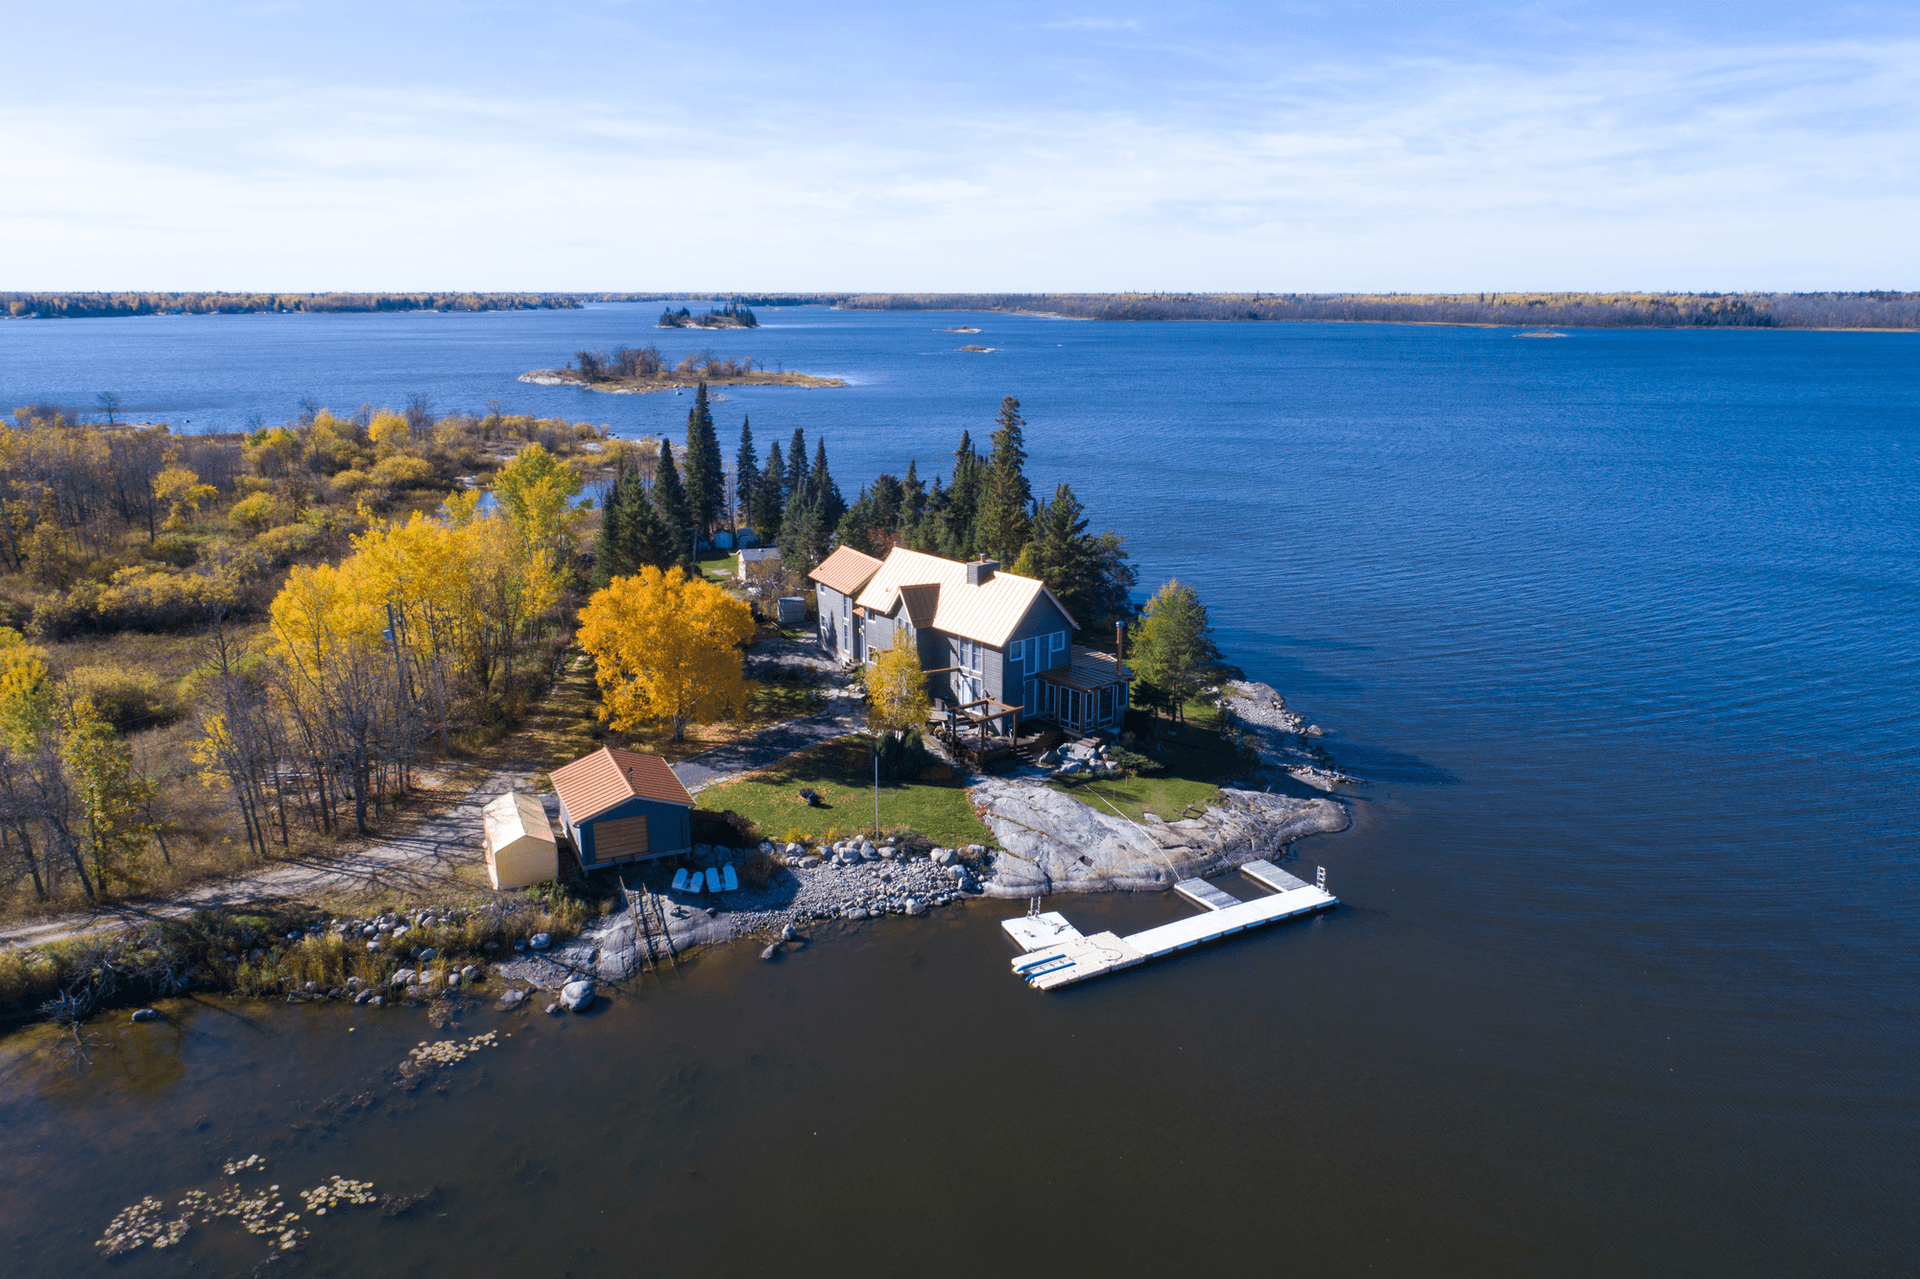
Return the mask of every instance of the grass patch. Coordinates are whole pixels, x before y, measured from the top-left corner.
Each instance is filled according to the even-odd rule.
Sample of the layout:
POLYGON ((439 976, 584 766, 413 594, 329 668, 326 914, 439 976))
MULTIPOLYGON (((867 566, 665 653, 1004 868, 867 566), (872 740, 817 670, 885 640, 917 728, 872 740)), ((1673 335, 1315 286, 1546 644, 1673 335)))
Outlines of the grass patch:
POLYGON ((701 554, 696 561, 703 576, 714 581, 733 581, 738 568, 738 553, 709 550, 701 554))
MULTIPOLYGON (((816 839, 873 831, 874 793, 871 757, 867 739, 856 734, 802 750, 779 764, 735 781, 710 787, 695 797, 700 809, 734 812, 751 821, 764 839, 805 836, 816 839), (797 795, 802 788, 818 792, 824 807, 810 807, 797 795)), ((961 781, 954 779, 883 783, 880 788, 880 824, 883 831, 915 831, 942 845, 993 844, 992 836, 979 818, 961 781)))
POLYGON ((1058 792, 1074 796, 1102 813, 1116 810, 1138 823, 1148 811, 1169 822, 1197 815, 1217 800, 1221 786, 1254 786, 1258 778, 1258 760, 1219 731, 1220 709, 1208 703, 1192 702, 1186 706, 1186 723, 1177 725, 1161 720, 1154 741, 1137 741, 1128 749, 1148 755, 1165 766, 1157 773, 1084 781, 1056 777, 1047 784, 1058 792))

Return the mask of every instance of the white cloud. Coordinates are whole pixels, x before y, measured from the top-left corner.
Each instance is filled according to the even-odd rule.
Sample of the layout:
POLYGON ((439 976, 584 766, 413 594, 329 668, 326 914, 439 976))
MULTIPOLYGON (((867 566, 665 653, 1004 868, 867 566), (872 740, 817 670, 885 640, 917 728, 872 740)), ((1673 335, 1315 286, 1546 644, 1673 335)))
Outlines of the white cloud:
POLYGON ((82 104, 11 99, 0 105, 11 196, 0 209, 0 287, 520 288, 1333 289, 1915 287, 1920 261, 1909 227, 1920 163, 1920 45, 1837 41, 1744 46, 1613 45, 1543 66, 1485 56, 1269 60, 1213 85, 1164 80, 1134 108, 928 95, 878 111, 854 93, 615 97, 548 86, 516 93, 280 82, 200 91, 108 91, 82 104))

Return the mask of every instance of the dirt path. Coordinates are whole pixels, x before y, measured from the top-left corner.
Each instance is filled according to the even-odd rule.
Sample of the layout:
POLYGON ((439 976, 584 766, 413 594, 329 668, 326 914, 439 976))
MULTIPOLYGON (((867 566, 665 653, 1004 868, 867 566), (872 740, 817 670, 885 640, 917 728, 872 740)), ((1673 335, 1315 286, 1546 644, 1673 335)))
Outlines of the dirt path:
MULTIPOLYGON (((421 770, 421 786, 401 812, 385 817, 382 831, 361 841, 277 857, 273 863, 160 899, 112 903, 89 911, 0 927, 0 949, 42 945, 149 920, 185 916, 199 909, 272 901, 318 901, 344 897, 399 897, 413 900, 470 897, 488 891, 481 853, 481 807, 508 788, 531 792, 542 767, 589 752, 595 743, 588 730, 595 692, 590 661, 579 654, 570 661, 521 731, 488 752, 482 761, 445 763, 421 770)), ((709 781, 770 763, 808 745, 864 727, 864 705, 855 699, 835 699, 824 712, 773 726, 673 766, 709 781)), ((556 811, 551 796, 545 796, 550 816, 556 811)))

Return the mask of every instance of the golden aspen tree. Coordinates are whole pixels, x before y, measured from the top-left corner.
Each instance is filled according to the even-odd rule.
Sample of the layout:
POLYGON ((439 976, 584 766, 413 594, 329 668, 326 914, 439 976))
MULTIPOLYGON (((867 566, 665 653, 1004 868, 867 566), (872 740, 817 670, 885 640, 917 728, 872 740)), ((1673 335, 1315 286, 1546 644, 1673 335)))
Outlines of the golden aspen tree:
POLYGON ((879 654, 865 676, 869 699, 869 726, 874 733, 924 727, 931 710, 925 676, 916 645, 903 631, 896 631, 894 645, 879 654))
POLYGON ((744 678, 741 651, 756 631, 749 606, 715 584, 648 566, 632 577, 618 578, 592 596, 580 615, 579 643, 596 660, 596 677, 606 697, 601 716, 622 732, 656 724, 670 727, 673 741, 683 741, 689 725, 734 717, 743 711, 753 687, 744 678))

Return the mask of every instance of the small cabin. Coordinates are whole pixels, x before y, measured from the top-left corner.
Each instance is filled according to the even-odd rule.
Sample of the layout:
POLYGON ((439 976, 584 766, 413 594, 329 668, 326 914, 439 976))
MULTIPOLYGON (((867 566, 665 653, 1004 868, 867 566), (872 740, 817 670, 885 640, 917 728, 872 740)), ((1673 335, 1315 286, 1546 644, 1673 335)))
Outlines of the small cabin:
POLYGON ((687 852, 691 847, 691 811, 695 800, 661 757, 605 747, 552 771, 551 780, 560 803, 562 824, 572 839, 584 870, 590 871, 608 865, 687 852))
POLYGON ((493 889, 514 889, 559 878, 557 843, 543 805, 532 796, 509 791, 486 804, 482 810, 486 864, 493 889))

